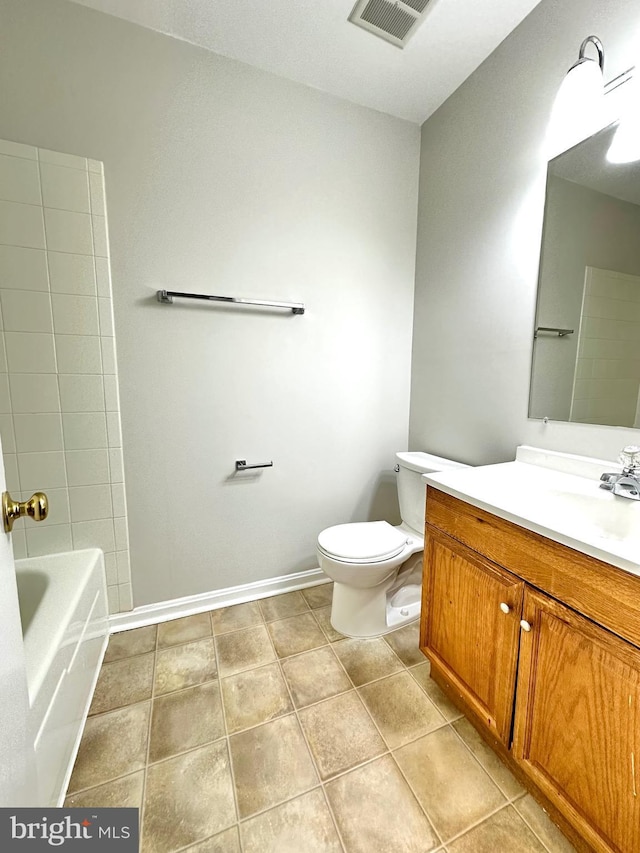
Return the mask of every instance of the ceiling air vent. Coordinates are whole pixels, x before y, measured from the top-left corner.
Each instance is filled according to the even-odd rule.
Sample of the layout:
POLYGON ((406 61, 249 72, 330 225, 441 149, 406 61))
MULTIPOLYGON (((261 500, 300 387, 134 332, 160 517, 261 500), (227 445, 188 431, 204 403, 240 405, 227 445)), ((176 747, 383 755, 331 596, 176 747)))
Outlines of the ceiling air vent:
POLYGON ((430 0, 358 0, 350 16, 349 21, 399 47, 403 48, 412 34, 416 30, 424 15, 430 0))

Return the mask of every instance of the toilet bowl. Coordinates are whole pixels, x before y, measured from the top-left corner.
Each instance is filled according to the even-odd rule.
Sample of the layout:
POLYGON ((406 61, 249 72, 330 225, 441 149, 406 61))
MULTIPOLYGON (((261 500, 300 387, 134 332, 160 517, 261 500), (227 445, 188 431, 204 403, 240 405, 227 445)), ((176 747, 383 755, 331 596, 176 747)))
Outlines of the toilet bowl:
POLYGON ((396 527, 385 521, 340 524, 325 529, 318 535, 317 550, 320 567, 334 582, 331 622, 335 629, 346 636, 359 638, 380 636, 417 619, 420 613, 422 564, 425 490, 422 474, 451 468, 468 467, 457 462, 421 452, 398 452, 396 456, 397 484, 402 523, 396 527))

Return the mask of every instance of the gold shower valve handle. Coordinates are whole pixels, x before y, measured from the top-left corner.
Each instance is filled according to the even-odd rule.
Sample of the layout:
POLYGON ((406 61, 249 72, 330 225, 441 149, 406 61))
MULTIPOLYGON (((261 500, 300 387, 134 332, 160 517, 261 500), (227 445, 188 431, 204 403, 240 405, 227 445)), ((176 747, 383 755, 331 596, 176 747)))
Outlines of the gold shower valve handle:
POLYGON ((45 493, 41 492, 34 493, 30 499, 24 502, 16 501, 11 497, 8 491, 2 493, 2 510, 4 529, 6 533, 11 533, 14 522, 22 516, 30 516, 35 522, 43 521, 48 516, 48 499, 45 493))

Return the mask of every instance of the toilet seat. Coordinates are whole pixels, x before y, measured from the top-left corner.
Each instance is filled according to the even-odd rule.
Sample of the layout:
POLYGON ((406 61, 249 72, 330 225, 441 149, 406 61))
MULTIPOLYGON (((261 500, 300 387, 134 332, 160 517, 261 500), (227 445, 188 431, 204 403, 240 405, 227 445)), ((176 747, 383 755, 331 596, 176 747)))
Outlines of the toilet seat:
POLYGON ((385 521, 375 522, 353 523, 337 525, 323 530, 318 537, 318 550, 329 557, 346 563, 363 565, 385 561, 394 557, 401 553, 409 541, 406 535, 385 521))

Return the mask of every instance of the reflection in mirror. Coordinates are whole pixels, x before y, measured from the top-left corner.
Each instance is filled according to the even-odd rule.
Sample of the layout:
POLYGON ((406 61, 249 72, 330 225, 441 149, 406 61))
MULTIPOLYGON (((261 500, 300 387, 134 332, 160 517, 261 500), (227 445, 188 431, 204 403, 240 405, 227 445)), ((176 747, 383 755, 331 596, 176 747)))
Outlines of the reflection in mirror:
POLYGON ((529 417, 586 423, 634 427, 640 427, 640 162, 612 164, 605 158, 617 126, 613 124, 549 162, 541 255, 529 412, 529 417))

